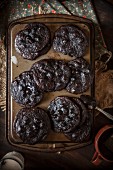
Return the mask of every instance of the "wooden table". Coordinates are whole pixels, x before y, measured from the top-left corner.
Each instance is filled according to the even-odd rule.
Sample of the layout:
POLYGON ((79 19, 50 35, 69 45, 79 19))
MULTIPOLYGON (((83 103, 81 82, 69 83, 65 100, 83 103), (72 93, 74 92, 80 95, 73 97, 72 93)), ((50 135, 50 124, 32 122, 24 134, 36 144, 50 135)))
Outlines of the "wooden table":
MULTIPOLYGON (((105 169, 105 168, 109 169, 113 169, 113 164, 111 164, 104 162, 97 168, 98 167, 93 166, 91 162, 90 162, 92 157, 94 153, 94 145, 93 143, 88 146, 79 149, 68 151, 62 152, 61 154, 53 153, 43 153, 30 151, 26 150, 22 150, 18 148, 16 148, 10 145, 7 141, 5 135, 5 113, 0 110, 0 158, 6 154, 8 152, 13 150, 18 151, 23 154, 23 155, 25 159, 25 169, 28 170, 33 170, 37 169, 41 170, 47 168, 50 170, 62 169, 63 170, 68 170, 77 169, 75 170, 82 169, 105 169)), ((95 7, 97 14, 100 23, 104 38, 106 42, 108 49, 109 50, 113 52, 113 4, 108 2, 104 0, 95 0, 93 1, 92 1, 95 7)), ((100 114, 96 117, 95 122, 95 135, 99 129, 106 124, 111 124, 112 122, 107 119, 107 118, 100 114)), ((109 69, 113 69, 113 60, 112 58, 108 65, 109 69)), ((109 0, 109 2, 113 2, 111 1, 109 0)))

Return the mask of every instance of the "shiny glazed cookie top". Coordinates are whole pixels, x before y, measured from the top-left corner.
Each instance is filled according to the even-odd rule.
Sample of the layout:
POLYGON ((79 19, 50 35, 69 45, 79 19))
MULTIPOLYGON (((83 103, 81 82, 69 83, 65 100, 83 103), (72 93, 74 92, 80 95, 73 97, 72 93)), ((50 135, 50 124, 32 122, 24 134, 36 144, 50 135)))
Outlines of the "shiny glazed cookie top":
POLYGON ((40 23, 31 23, 33 24, 29 24, 25 27, 26 28, 18 32, 15 38, 15 48, 17 51, 18 52, 23 56, 23 58, 27 59, 32 60, 36 59, 37 57, 46 53, 50 48, 50 31, 48 27, 44 24, 40 23))
POLYGON ((69 69, 68 65, 65 61, 61 60, 48 59, 44 59, 42 60, 41 60, 37 62, 32 65, 31 70, 32 70, 34 74, 34 78, 37 84, 38 88, 42 91, 55 91, 64 89, 69 81, 71 73, 70 68, 69 69))
POLYGON ((24 108, 20 110, 19 111, 16 115, 15 118, 13 126, 15 131, 17 134, 21 139, 24 143, 30 144, 34 144, 44 140, 47 136, 50 130, 50 121, 47 114, 45 110, 42 109, 37 107, 38 108, 24 108))
POLYGON ((88 46, 88 42, 87 37, 83 31, 78 27, 74 25, 65 25, 61 26, 58 30, 56 30, 53 41, 53 49, 58 52, 60 52, 66 55, 68 55, 72 57, 83 57, 85 54, 88 46))
POLYGON ((38 90, 36 82, 34 80, 33 76, 33 72, 31 71, 24 71, 26 72, 22 72, 19 76, 15 78, 11 84, 11 94, 14 100, 18 103, 23 106, 30 107, 32 107, 39 103, 43 97, 43 93, 38 90))
POLYGON ((53 125, 53 129, 57 132, 69 132, 77 126, 80 122, 80 111, 78 107, 72 100, 65 96, 58 96, 60 97, 56 97, 53 101, 51 101, 49 106, 48 107, 48 111, 53 125))

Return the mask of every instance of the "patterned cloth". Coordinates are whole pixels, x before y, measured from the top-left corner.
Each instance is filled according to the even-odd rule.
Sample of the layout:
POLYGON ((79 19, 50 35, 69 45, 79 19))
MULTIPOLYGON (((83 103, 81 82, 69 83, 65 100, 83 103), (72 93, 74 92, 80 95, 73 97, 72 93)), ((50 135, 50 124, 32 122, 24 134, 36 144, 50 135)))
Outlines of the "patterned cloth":
POLYGON ((99 26, 97 18, 90 0, 51 0, 11 0, 9 12, 9 21, 10 21, 23 17, 39 14, 40 12, 40 8, 38 7, 41 7, 41 13, 45 14, 52 13, 57 13, 64 14, 75 15, 92 20, 95 26, 95 58, 98 58, 102 56, 103 54, 108 53, 105 43, 103 38, 102 33, 99 26))

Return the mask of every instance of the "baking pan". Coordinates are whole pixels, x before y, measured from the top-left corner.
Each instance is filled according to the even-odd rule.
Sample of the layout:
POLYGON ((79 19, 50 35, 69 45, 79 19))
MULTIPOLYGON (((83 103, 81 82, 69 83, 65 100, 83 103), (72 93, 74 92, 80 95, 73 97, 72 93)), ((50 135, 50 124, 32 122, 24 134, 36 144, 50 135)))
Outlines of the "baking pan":
MULTIPOLYGON (((41 22, 47 25, 49 28, 51 32, 52 38, 56 29, 57 30, 61 25, 65 25, 69 23, 73 24, 81 28, 86 34, 88 38, 89 42, 89 44, 87 52, 84 58, 90 63, 93 70, 94 72, 94 30, 92 22, 86 19, 80 18, 80 17, 65 15, 48 14, 46 15, 37 15, 20 19, 17 20, 10 23, 8 28, 7 41, 7 71, 8 69, 7 76, 7 123, 6 132, 7 138, 10 143, 11 144, 22 148, 40 151, 54 151, 65 150, 74 148, 78 148, 84 146, 92 142, 93 136, 93 119, 94 111, 92 111, 92 131, 91 138, 88 142, 82 143, 73 143, 69 140, 61 133, 56 133, 51 130, 50 134, 49 135, 46 140, 41 143, 40 143, 33 145, 24 144, 20 139, 15 133, 13 129, 13 124, 14 118, 16 114, 22 107, 13 100, 10 94, 10 85, 13 79, 19 75, 21 73, 30 69, 33 63, 35 63, 35 62, 46 58, 49 59, 49 58, 65 60, 69 61, 73 59, 72 57, 55 52, 52 48, 48 51, 48 53, 39 57, 35 60, 32 61, 30 60, 23 59, 16 51, 14 45, 14 41, 16 34, 26 26, 26 24, 33 22, 41 22), (13 59, 12 61, 12 56, 16 56, 18 63, 14 65, 13 59)), ((69 93, 65 90, 61 90, 63 91, 50 92, 46 93, 45 94, 43 99, 37 106, 42 108, 46 110, 51 100, 52 100, 57 96, 71 96, 78 97, 81 95, 77 95, 69 93)), ((94 80, 91 86, 84 94, 88 94, 94 97, 94 80)))

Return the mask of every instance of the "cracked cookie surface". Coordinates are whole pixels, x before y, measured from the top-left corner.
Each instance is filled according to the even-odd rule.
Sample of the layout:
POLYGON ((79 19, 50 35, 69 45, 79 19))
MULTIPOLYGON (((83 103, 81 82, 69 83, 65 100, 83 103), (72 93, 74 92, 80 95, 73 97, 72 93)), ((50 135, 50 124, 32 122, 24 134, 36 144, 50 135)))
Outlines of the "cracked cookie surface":
POLYGON ((11 86, 11 94, 14 100, 21 105, 27 107, 32 107, 39 103, 43 97, 43 93, 40 91, 38 89, 36 82, 34 81, 33 72, 31 71, 26 71, 24 72, 23 72, 17 77, 12 81, 11 86))
POLYGON ((41 60, 37 62, 32 65, 31 70, 32 70, 34 74, 34 78, 37 84, 38 88, 42 91, 48 92, 49 91, 55 91, 64 89, 69 81, 71 73, 70 68, 68 67, 67 63, 62 60, 46 59, 42 59, 44 60, 41 60))
POLYGON ((56 52, 60 52, 66 55, 68 55, 72 57, 83 57, 85 54, 88 46, 88 42, 87 37, 83 31, 78 27, 74 25, 64 25, 62 26, 56 30, 53 41, 53 48, 56 52))
POLYGON ((20 53, 22 57, 29 60, 33 60, 42 55, 46 53, 47 53, 50 48, 51 45, 50 40, 50 31, 48 27, 44 24, 40 23, 32 23, 30 24, 29 24, 22 30, 18 32, 15 38, 15 47, 16 51, 20 53))
POLYGON ((16 114, 13 125, 14 129, 16 133, 21 139, 24 143, 30 144, 34 144, 39 142, 45 140, 45 139, 48 135, 50 130, 50 121, 48 116, 45 110, 42 109, 37 107, 38 108, 23 108, 16 114))

